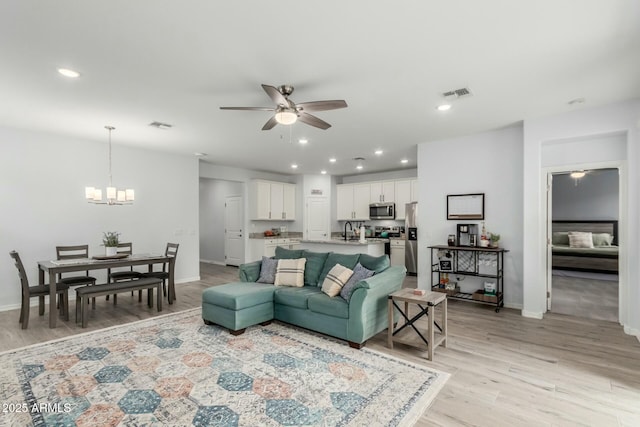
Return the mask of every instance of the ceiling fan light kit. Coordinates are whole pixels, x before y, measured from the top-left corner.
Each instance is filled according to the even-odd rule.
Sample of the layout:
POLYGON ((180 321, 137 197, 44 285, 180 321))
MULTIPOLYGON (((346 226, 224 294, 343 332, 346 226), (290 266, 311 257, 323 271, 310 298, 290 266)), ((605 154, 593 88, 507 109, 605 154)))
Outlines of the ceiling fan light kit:
POLYGON ((309 114, 309 112, 334 110, 347 107, 346 101, 342 100, 313 101, 295 104, 289 97, 294 92, 294 87, 290 85, 282 85, 278 87, 262 84, 262 88, 276 105, 274 108, 266 107, 220 107, 220 109, 225 110, 262 111, 274 111, 274 116, 267 121, 262 128, 262 130, 270 130, 278 124, 285 125, 291 125, 299 120, 308 125, 325 130, 332 126, 323 120, 313 115, 309 114))

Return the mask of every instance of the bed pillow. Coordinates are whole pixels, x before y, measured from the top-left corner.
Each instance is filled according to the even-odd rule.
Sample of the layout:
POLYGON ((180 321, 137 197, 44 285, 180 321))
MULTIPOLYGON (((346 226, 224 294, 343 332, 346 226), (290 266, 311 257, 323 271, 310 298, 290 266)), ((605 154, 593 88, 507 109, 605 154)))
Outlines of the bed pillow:
POLYGON ((282 259, 278 260, 274 284, 277 286, 304 287, 304 272, 306 260, 305 258, 300 258, 298 259, 282 259))
POLYGON ((273 258, 265 257, 263 255, 260 270, 260 275, 257 282, 260 283, 274 284, 278 260, 273 258))
POLYGON ((593 233, 593 243, 594 247, 608 246, 612 246, 611 245, 613 241, 613 237, 611 234, 607 233, 593 233))
POLYGON ((340 296, 348 302, 349 302, 356 285, 361 281, 373 276, 375 272, 364 267, 359 262, 354 269, 352 275, 347 282, 343 287, 340 292, 340 296))
POLYGON ((591 232, 568 232, 569 242, 569 246, 572 248, 594 248, 593 241, 593 237, 591 232))
POLYGON ((322 284, 321 290, 330 297, 334 297, 338 295, 344 286, 353 274, 352 270, 337 263, 327 274, 322 284))
POLYGON ((570 242, 569 241, 568 232, 553 232, 552 237, 552 244, 555 245, 564 245, 569 246, 570 242))

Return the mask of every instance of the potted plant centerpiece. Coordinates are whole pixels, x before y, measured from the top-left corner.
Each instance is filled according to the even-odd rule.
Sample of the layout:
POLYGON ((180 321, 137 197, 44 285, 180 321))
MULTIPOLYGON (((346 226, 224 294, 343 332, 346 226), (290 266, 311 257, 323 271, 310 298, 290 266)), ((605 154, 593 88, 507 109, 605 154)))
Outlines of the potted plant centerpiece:
POLYGON ((498 243, 500 239, 500 235, 495 233, 491 233, 490 240, 491 241, 490 245, 492 248, 496 248, 498 247, 498 243))
POLYGON ((113 256, 117 254, 117 249, 119 242, 119 237, 120 233, 116 232, 103 232, 103 246, 105 246, 105 252, 106 256, 113 256))

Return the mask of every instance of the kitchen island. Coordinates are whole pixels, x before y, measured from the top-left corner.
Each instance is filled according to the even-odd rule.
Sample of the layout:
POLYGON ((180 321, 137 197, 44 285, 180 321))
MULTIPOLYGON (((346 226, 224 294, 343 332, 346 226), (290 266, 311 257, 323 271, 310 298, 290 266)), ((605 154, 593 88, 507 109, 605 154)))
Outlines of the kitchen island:
POLYGON ((385 244, 390 240, 386 239, 370 238, 363 243, 358 240, 330 239, 331 240, 300 240, 299 249, 304 249, 315 252, 334 252, 348 254, 354 254, 363 253, 375 256, 381 256, 385 254, 385 244))

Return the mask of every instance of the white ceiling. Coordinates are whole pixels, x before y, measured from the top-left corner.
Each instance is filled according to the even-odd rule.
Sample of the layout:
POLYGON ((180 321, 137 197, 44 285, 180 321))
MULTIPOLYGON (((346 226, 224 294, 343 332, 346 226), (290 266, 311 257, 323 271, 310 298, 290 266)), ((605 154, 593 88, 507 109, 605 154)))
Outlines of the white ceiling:
POLYGON ((0 2, 0 126, 25 128, 102 142, 108 138, 104 125, 114 125, 113 142, 189 155, 204 151, 208 162, 273 172, 314 174, 325 168, 332 175, 355 174, 354 156, 366 157, 364 173, 416 167, 416 144, 502 127, 530 118, 640 97, 640 2, 632 0, 446 1, 325 0, 320 2, 293 0, 265 1, 58 0, 54 1, 8 0, 0 2), (259 84, 263 83, 272 85, 291 84, 297 88, 291 98, 297 102, 331 99, 346 99, 348 109, 315 113, 334 126, 325 132, 297 122, 293 127, 277 126, 271 131, 260 131, 270 112, 220 111, 219 106, 272 106, 259 84), (453 109, 443 114, 435 110, 445 91, 467 86, 471 88, 475 96, 454 102, 453 109), (56 73, 58 67, 74 68, 83 75, 72 81, 56 73), (172 130, 158 130, 147 125, 154 120, 174 124, 172 130), (569 106, 568 100, 584 97, 585 104, 569 106), (386 152, 379 159, 372 153, 378 147, 386 152), (305 147, 296 142, 301 136, 310 139, 305 147), (339 159, 335 166, 328 163, 330 155, 339 159), (296 172, 289 168, 292 161, 300 165, 296 172), (411 159, 405 167, 399 163, 402 157, 411 159))

